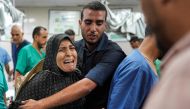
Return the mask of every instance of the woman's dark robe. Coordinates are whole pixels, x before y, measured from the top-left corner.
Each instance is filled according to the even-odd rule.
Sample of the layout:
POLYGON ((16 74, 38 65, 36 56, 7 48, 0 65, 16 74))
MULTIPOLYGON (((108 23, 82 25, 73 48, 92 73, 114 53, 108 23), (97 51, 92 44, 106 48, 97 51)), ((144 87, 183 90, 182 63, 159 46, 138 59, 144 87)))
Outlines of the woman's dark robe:
MULTIPOLYGON (((59 69, 56 63, 56 57, 60 43, 64 40, 69 40, 73 45, 73 42, 67 37, 63 34, 57 34, 59 35, 52 36, 48 41, 46 49, 46 55, 43 67, 43 70, 38 73, 28 82, 23 86, 22 87, 17 96, 15 101, 21 101, 30 99, 39 100, 46 97, 50 96, 70 85, 78 81, 84 77, 82 75, 81 77, 81 72, 77 70, 71 73, 66 73, 59 69)), ((56 109, 84 109, 85 98, 82 98, 78 100, 68 104, 53 108, 56 109)))

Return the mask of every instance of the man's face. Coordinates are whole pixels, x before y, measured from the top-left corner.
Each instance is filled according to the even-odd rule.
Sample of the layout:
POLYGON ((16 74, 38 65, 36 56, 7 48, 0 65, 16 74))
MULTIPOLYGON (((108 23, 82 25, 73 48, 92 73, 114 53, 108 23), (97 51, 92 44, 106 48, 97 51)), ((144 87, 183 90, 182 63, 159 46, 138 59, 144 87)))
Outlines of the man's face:
POLYGON ((12 41, 14 43, 17 45, 18 45, 22 42, 23 36, 23 32, 19 29, 21 28, 16 27, 13 27, 11 31, 12 41))
POLYGON ((131 41, 130 44, 133 49, 135 49, 139 47, 141 43, 140 41, 131 41))
POLYGON ((69 38, 73 41, 75 41, 75 35, 69 35, 69 38))
POLYGON ((145 16, 146 21, 147 25, 149 25, 152 29, 156 35, 157 44, 159 48, 159 49, 163 51, 163 54, 165 54, 171 46, 169 43, 170 41, 168 40, 170 40, 168 36, 168 32, 166 28, 167 28, 168 22, 167 24, 166 18, 169 16, 165 15, 162 15, 167 13, 164 13, 162 7, 165 5, 159 4, 162 2, 159 0, 141 0, 142 9, 145 16))
POLYGON ((40 33, 41 34, 37 35, 36 40, 39 48, 44 48, 44 47, 46 44, 48 36, 48 32, 47 31, 42 29, 41 31, 40 29, 40 33))
POLYGON ((83 38, 86 42, 88 45, 92 45, 97 44, 97 43, 101 38, 102 35, 106 28, 106 20, 105 22, 106 12, 104 11, 97 11, 89 9, 84 9, 83 14, 83 19, 79 21, 80 26, 83 38))

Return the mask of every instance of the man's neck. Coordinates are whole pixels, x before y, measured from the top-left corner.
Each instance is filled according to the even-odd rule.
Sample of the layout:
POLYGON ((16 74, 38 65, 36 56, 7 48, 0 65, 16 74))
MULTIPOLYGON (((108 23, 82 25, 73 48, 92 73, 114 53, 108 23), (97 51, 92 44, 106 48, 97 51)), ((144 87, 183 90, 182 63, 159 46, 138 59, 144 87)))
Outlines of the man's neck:
POLYGON ((22 39, 17 45, 16 43, 16 48, 17 48, 22 44, 24 40, 22 39))
POLYGON ((141 53, 145 55, 145 56, 149 58, 149 60, 151 60, 153 62, 157 59, 158 55, 158 51, 156 50, 155 45, 153 41, 152 37, 147 37, 147 39, 146 37, 140 46, 139 49, 141 53))
POLYGON ((149 46, 151 45, 146 44, 145 45, 141 45, 139 48, 139 50, 143 56, 147 61, 154 72, 156 76, 157 75, 156 70, 156 66, 155 68, 154 62, 157 58, 157 54, 156 54, 154 49, 149 46))
POLYGON ((154 62, 156 58, 154 57, 152 53, 144 51, 145 50, 140 49, 141 54, 149 61, 152 63, 154 62))
POLYGON ((37 43, 33 42, 32 46, 36 49, 39 54, 42 54, 39 47, 38 47, 37 43))

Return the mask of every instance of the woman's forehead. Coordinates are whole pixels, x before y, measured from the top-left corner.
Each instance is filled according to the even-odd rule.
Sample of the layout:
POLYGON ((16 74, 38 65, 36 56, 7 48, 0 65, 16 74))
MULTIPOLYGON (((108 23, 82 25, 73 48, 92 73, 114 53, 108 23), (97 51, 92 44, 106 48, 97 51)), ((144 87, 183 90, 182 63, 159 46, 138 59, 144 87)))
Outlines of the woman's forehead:
POLYGON ((73 45, 69 39, 65 39, 61 41, 60 46, 73 45))

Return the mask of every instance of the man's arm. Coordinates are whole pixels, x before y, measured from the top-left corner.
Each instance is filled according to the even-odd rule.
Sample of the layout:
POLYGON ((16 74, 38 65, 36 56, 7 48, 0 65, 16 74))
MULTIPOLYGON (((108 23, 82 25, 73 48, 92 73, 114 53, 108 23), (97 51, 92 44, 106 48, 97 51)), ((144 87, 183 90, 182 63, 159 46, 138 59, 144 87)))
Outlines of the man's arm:
POLYGON ((11 60, 11 58, 6 50, 5 49, 5 53, 4 57, 5 63, 4 62, 5 68, 5 69, 8 75, 10 75, 10 68, 9 63, 11 60))
POLYGON ((8 75, 11 75, 10 68, 9 64, 8 63, 5 65, 5 69, 8 75))
POLYGON ((15 71, 15 85, 16 91, 19 87, 18 83, 19 85, 21 81, 21 77, 22 75, 17 71, 15 71))
POLYGON ((85 96, 91 92, 92 90, 96 88, 97 84, 91 80, 87 78, 85 78, 64 89, 53 95, 46 98, 42 99, 38 101, 30 100, 28 100, 22 103, 25 104, 19 107, 22 109, 36 109, 34 108, 38 107, 38 109, 45 109, 52 108, 57 106, 66 104, 74 101, 84 96, 85 96))

